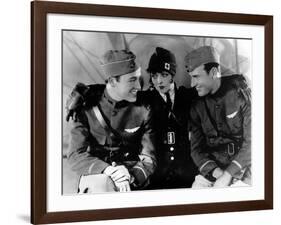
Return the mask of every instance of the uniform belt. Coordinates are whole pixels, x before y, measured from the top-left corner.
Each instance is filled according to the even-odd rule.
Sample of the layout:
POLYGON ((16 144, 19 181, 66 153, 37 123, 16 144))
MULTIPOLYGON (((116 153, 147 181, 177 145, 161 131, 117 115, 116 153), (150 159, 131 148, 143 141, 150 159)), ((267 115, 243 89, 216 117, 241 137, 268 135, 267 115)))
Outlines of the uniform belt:
POLYGON ((230 156, 232 156, 236 154, 240 149, 240 146, 239 145, 232 142, 231 143, 223 144, 216 147, 212 147, 213 151, 216 152, 222 152, 226 153, 230 156))
POLYGON ((116 162, 131 161, 139 161, 138 154, 134 152, 129 148, 123 147, 113 147, 103 146, 101 147, 92 147, 94 148, 92 152, 93 156, 97 157, 108 163, 116 162))
POLYGON ((165 134, 167 135, 164 137, 164 143, 170 145, 174 145, 176 142, 176 136, 174 131, 169 131, 165 134))

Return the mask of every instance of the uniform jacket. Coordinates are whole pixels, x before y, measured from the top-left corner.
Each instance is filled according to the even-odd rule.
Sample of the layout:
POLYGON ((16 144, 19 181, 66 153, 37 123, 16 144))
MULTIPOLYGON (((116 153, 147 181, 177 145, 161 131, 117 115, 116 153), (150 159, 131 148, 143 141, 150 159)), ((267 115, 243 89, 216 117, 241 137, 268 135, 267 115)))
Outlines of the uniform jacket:
POLYGON ((166 103, 157 90, 153 89, 147 91, 148 98, 156 115, 155 117, 155 121, 157 129, 157 154, 158 166, 152 178, 152 184, 154 184, 155 188, 172 188, 189 187, 192 183, 197 172, 197 169, 193 161, 190 156, 190 143, 188 137, 188 119, 191 102, 197 95, 196 89, 187 89, 182 86, 178 88, 175 87, 175 96, 171 115, 166 103), (169 132, 174 132, 175 136, 175 144, 168 144, 167 136, 169 132))
POLYGON ((232 75, 234 76, 222 77, 221 80, 221 85, 217 92, 200 98, 193 104, 190 112, 192 125, 191 134, 191 154, 202 175, 206 176, 210 171, 219 166, 222 168, 227 170, 233 177, 237 177, 243 169, 250 166, 251 162, 251 99, 249 87, 246 85, 245 80, 242 75, 232 75), (228 148, 232 146, 230 143, 235 143, 236 148, 235 152, 229 151, 228 148), (215 124, 216 128, 212 125, 215 124))
POLYGON ((125 165, 136 180, 136 184, 140 187, 146 184, 156 165, 155 154, 155 135, 153 126, 152 113, 149 107, 139 103, 138 101, 132 103, 125 101, 117 102, 110 98, 105 89, 105 85, 91 85, 82 108, 78 112, 71 131, 71 139, 70 150, 68 158, 73 170, 77 171, 78 175, 97 174, 102 173, 106 167, 110 166, 111 160, 111 154, 117 154, 125 149, 126 151, 124 156, 133 155, 138 157, 125 157, 116 163, 125 165), (93 110, 93 107, 99 105, 105 119, 107 119, 112 128, 116 130, 120 135, 120 139, 113 135, 106 132, 97 119, 93 110))

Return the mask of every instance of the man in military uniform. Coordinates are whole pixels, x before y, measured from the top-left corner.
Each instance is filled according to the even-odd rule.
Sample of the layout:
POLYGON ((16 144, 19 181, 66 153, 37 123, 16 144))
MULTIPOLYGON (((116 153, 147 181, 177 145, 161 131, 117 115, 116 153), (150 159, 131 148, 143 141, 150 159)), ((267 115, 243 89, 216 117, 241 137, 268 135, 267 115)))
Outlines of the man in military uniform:
POLYGON ((250 90, 243 75, 234 75, 225 77, 221 77, 219 66, 219 57, 215 48, 208 46, 204 46, 190 52, 185 58, 187 70, 191 78, 191 83, 196 89, 200 98, 193 104, 190 112, 191 120, 191 155, 199 169, 200 173, 196 178, 193 184, 193 188, 208 187, 224 187, 239 183, 240 185, 251 184, 251 101, 250 90))
POLYGON ((195 89, 187 89, 182 86, 177 88, 174 78, 176 74, 176 59, 174 54, 164 48, 156 47, 155 51, 151 56, 147 70, 150 75, 151 89, 146 92, 156 116, 155 120, 157 129, 157 154, 158 166, 153 176, 150 188, 152 189, 169 188, 177 188, 190 187, 194 180, 194 178, 197 173, 197 168, 190 156, 190 144, 188 138, 188 114, 191 101, 197 94, 195 89))
POLYGON ((137 93, 140 89, 140 70, 135 62, 135 54, 126 50, 111 51, 105 52, 102 65, 104 72, 107 77, 107 81, 105 85, 99 84, 86 86, 82 84, 78 84, 74 89, 67 105, 68 113, 67 120, 73 116, 73 127, 71 131, 71 139, 70 150, 68 158, 73 170, 77 172, 80 177, 79 186, 79 193, 86 193, 110 191, 119 191, 124 192, 132 189, 139 189, 143 188, 147 185, 156 165, 155 154, 155 141, 152 114, 149 106, 140 103, 137 99, 137 93))

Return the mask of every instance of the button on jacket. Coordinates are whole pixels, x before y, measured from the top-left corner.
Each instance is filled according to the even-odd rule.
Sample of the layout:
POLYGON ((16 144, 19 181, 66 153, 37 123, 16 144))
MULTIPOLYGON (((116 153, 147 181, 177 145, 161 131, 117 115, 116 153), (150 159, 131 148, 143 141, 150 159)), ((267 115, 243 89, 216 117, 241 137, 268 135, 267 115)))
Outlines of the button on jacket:
POLYGON ((144 105, 139 102, 129 102, 125 101, 117 102, 110 98, 105 89, 105 85, 90 85, 90 90, 84 105, 78 114, 76 121, 73 121, 73 127, 71 131, 71 144, 68 158, 73 170, 75 170, 79 175, 96 174, 102 173, 106 167, 108 167, 112 161, 111 160, 115 161, 115 158, 110 156, 122 155, 117 159, 117 163, 124 165, 128 168, 129 172, 133 175, 139 188, 145 186, 154 170, 156 165, 155 154, 155 136, 152 117, 152 113, 149 107, 144 105), (93 107, 99 105, 99 106, 104 117, 108 122, 120 135, 120 136, 107 133, 98 120, 94 112, 93 107), (128 154, 135 157, 126 158, 128 154))
POLYGON ((171 115, 168 105, 158 91, 154 89, 146 91, 149 100, 155 113, 155 118, 157 130, 157 157, 158 165, 154 175, 153 174, 151 189, 161 188, 173 188, 190 187, 197 172, 197 168, 190 156, 190 144, 188 138, 188 118, 191 101, 197 96, 196 89, 187 89, 183 87, 176 88, 175 85, 172 111, 171 115))
POLYGON ((251 99, 249 86, 245 86, 244 80, 242 83, 241 75, 234 75, 221 78, 221 85, 217 92, 200 98, 193 104, 190 112, 192 125, 191 128, 191 154, 202 175, 206 176, 210 171, 219 166, 229 172, 232 176, 237 178, 241 175, 241 171, 251 165, 251 99))

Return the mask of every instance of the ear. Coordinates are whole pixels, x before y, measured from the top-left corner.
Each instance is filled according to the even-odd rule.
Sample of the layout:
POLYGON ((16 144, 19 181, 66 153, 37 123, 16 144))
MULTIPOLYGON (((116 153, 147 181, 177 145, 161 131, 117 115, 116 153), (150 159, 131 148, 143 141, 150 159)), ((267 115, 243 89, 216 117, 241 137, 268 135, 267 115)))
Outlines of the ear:
POLYGON ((115 87, 116 85, 116 79, 113 77, 109 77, 108 79, 108 83, 109 83, 111 87, 115 87))
POLYGON ((218 74, 219 72, 218 68, 214 67, 212 67, 210 71, 210 74, 213 79, 214 79, 218 78, 218 74))

